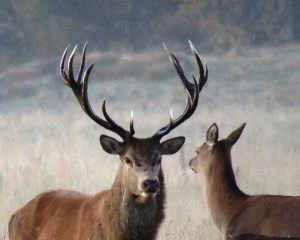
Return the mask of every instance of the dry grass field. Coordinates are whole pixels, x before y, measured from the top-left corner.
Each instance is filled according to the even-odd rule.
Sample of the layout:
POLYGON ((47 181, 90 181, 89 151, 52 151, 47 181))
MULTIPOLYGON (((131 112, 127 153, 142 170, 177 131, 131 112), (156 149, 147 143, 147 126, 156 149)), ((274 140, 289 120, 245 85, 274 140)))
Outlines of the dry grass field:
MULTIPOLYGON (((272 194, 300 195, 300 72, 300 45, 237 51, 217 56, 208 55, 204 56, 210 72, 208 82, 201 94, 198 110, 191 119, 173 132, 170 136, 184 135, 187 139, 183 149, 177 155, 163 158, 163 165, 167 187, 166 219, 160 230, 158 240, 223 239, 210 218, 205 201, 203 179, 192 172, 187 166, 188 161, 194 154, 194 149, 204 141, 206 130, 212 122, 218 122, 220 129, 220 134, 224 137, 243 122, 247 122, 247 126, 240 140, 233 150, 233 164, 239 186, 249 194, 267 193, 272 194)), ((1 87, 0 92, 0 203, 0 237, 5 238, 7 224, 12 213, 40 192, 50 189, 70 189, 92 194, 110 187, 114 179, 119 162, 117 157, 108 155, 101 149, 98 137, 105 131, 94 123, 83 113, 71 91, 61 83, 58 73, 58 59, 27 64, 0 74, 1 87)), ((108 111, 124 126, 128 126, 130 110, 134 109, 135 115, 136 136, 148 136, 168 121, 169 108, 173 107, 174 115, 181 113, 185 103, 185 94, 179 80, 165 54, 159 51, 133 55, 123 54, 117 63, 113 54, 108 56, 95 53, 90 56, 100 58, 89 89, 94 109, 99 109, 99 101, 106 97, 108 111)), ((181 54, 188 77, 195 72, 193 59, 181 54)))

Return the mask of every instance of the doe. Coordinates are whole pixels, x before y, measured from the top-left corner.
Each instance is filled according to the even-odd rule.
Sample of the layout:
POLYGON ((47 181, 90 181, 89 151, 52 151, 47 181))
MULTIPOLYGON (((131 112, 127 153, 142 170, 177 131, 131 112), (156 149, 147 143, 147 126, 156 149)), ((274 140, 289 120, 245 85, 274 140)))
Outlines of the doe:
POLYGON ((300 237, 300 197, 296 196, 262 195, 255 195, 251 196, 243 192, 237 185, 232 167, 230 151, 232 147, 238 140, 246 124, 244 124, 233 132, 226 138, 222 140, 218 140, 219 134, 218 127, 215 123, 207 130, 206 142, 196 150, 197 156, 189 161, 189 166, 196 172, 200 172, 204 175, 205 181, 205 188, 207 203, 212 219, 221 232, 224 233, 227 238, 246 239, 279 239, 300 237))

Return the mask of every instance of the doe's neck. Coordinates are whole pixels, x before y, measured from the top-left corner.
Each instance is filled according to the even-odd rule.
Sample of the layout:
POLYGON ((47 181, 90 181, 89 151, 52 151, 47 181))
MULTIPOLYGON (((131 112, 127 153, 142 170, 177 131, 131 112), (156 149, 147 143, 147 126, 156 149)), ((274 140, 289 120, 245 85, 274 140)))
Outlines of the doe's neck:
POLYGON ((236 215, 244 205, 245 201, 248 197, 245 193, 241 191, 237 185, 231 163, 230 155, 224 158, 228 159, 222 159, 222 161, 218 161, 218 164, 210 169, 209 173, 205 174, 205 189, 207 202, 210 213, 212 218, 219 230, 225 233, 228 226, 231 221, 236 215))

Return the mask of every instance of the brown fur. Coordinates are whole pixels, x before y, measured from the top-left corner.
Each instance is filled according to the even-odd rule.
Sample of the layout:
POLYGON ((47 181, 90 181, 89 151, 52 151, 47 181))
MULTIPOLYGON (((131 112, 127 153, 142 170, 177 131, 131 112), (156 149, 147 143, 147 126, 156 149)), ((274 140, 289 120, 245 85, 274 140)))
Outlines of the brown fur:
MULTIPOLYGON (((279 237, 279 239, 300 237, 300 197, 286 196, 262 195, 257 195, 251 196, 244 193, 240 190, 236 183, 231 163, 231 157, 230 150, 232 146, 238 138, 243 130, 243 125, 226 139, 217 142, 211 147, 206 143, 197 149, 198 155, 189 162, 193 170, 202 172, 205 177, 206 197, 211 216, 217 227, 226 235, 230 237, 235 237, 244 234, 253 234, 249 236, 257 235, 255 239, 260 239, 259 237, 265 236, 266 239, 274 239, 271 237, 279 237)), ((244 238, 248 240, 253 238, 244 238)))
MULTIPOLYGON (((40 194, 12 215, 9 225, 9 234, 10 240, 81 240, 151 240, 155 239, 160 225, 164 217, 164 208, 165 194, 164 179, 162 169, 159 170, 159 177, 160 187, 159 191, 155 197, 143 198, 130 193, 124 183, 124 161, 122 160, 117 176, 111 189, 104 191, 92 196, 86 195, 80 193, 62 190, 45 192, 40 194)), ((147 140, 145 144, 131 144, 127 151, 136 156, 140 155, 140 161, 155 161, 152 157, 159 154, 154 150, 159 146, 152 147, 147 140), (144 157, 147 152, 148 158, 144 157)))

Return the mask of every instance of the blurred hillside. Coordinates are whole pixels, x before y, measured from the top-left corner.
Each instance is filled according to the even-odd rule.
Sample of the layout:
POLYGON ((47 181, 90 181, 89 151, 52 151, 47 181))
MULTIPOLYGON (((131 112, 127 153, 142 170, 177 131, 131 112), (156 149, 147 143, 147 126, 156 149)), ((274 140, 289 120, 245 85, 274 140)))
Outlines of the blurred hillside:
POLYGON ((28 61, 33 59, 55 57, 61 54, 62 49, 68 44, 81 43, 88 41, 101 50, 109 50, 113 49, 117 51, 127 50, 138 51, 160 46, 163 41, 177 45, 190 39, 201 47, 201 51, 222 51, 235 47, 248 47, 300 41, 300 27, 298 19, 300 18, 300 1, 294 0, 205 0, 167 0, 153 1, 131 0, 42 0, 0 0, 1 5, 0 12, 0 69, 28 61))

